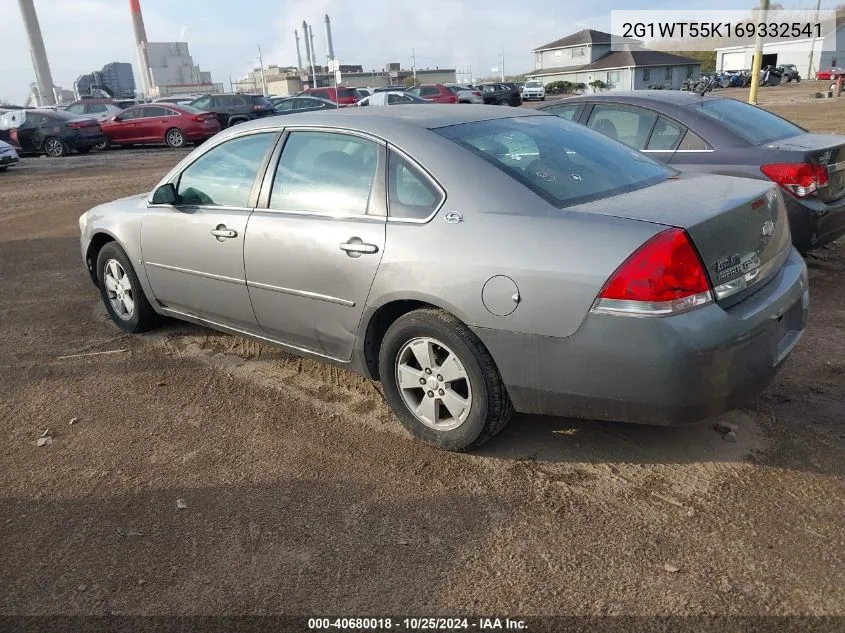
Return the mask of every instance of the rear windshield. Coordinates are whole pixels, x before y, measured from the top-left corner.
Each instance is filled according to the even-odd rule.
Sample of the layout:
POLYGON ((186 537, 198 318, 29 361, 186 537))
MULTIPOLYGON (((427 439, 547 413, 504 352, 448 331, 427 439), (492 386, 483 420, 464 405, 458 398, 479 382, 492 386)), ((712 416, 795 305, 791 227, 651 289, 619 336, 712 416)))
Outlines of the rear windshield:
POLYGON ((662 182, 675 174, 673 170, 625 146, 587 128, 564 120, 559 117, 542 115, 491 120, 457 125, 433 130, 478 155, 556 206, 565 207, 640 189, 662 182))
POLYGON ((338 88, 337 90, 338 98, 342 98, 355 97, 356 95, 355 90, 350 88, 338 88))
POLYGON ((722 99, 704 100, 693 106, 700 113, 719 122, 736 134, 754 144, 759 145, 803 134, 805 130, 794 124, 763 109, 732 99, 722 99))
POLYGON ((198 114, 203 113, 206 111, 191 106, 186 104, 177 104, 179 109, 189 114, 198 114))

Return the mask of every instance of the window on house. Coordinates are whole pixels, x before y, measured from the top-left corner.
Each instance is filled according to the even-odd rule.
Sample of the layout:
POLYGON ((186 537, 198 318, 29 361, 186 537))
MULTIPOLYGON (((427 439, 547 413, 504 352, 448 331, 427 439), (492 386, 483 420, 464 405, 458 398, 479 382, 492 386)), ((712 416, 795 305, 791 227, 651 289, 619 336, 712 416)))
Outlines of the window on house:
POLYGON ((618 84, 621 80, 621 71, 613 71, 607 73, 607 83, 613 85, 618 84))
POLYGON ((585 48, 583 47, 580 47, 572 49, 572 56, 575 57, 584 57, 585 55, 585 48))
POLYGON ((688 79, 692 79, 694 75, 694 66, 687 66, 686 69, 686 78, 688 79))
POLYGON ((672 81, 673 77, 673 71, 672 67, 667 67, 665 70, 665 75, 664 73, 665 80, 670 81, 672 81))
POLYGON ((644 82, 647 82, 651 80, 651 76, 650 69, 644 69, 642 73, 642 77, 644 82))

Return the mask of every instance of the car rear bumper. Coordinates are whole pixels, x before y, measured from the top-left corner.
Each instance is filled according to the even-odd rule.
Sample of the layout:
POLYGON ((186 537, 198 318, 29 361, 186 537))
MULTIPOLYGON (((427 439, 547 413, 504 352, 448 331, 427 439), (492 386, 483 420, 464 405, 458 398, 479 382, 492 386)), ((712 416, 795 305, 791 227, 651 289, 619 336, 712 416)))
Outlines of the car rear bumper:
POLYGON ((70 144, 73 149, 86 149, 94 147, 106 140, 106 135, 103 133, 97 133, 84 136, 76 136, 70 144))
POLYGON ((806 264, 794 248, 783 268, 765 286, 740 303, 727 309, 714 304, 673 317, 643 318, 589 314, 577 332, 568 338, 542 337, 489 329, 473 329, 493 355, 517 411, 569 417, 665 425, 692 423, 727 411, 752 399, 773 379, 803 332, 807 320, 809 300, 806 264))
POLYGON ((19 162, 18 156, 14 154, 8 155, 0 155, 0 167, 7 167, 15 165, 19 162))
POLYGON ((545 93, 535 92, 524 92, 522 95, 522 99, 527 101, 533 99, 541 99, 545 98, 545 93))
POLYGON ((826 204, 816 200, 804 202, 797 200, 789 194, 784 194, 789 217, 793 243, 799 251, 804 253, 829 243, 845 235, 845 197, 831 204, 826 204))

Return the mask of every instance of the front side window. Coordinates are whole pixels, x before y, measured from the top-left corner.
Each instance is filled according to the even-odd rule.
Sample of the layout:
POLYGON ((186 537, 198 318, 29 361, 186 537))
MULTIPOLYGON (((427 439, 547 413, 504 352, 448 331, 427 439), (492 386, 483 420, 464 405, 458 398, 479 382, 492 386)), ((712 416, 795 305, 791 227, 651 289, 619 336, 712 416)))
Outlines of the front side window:
POLYGON ((291 132, 285 144, 276 171, 269 204, 270 208, 284 211, 309 212, 333 215, 365 215, 368 210, 371 191, 378 165, 378 145, 372 141, 355 136, 336 133, 312 132, 291 132))
POLYGON ((439 206, 443 199, 443 193, 418 169, 396 152, 391 151, 388 160, 388 189, 389 213, 391 218, 423 220, 429 217, 439 206))
POLYGON ((302 100, 300 99, 292 99, 278 102, 274 107, 275 111, 280 112, 288 111, 293 110, 294 106, 303 107, 299 105, 302 100))
POLYGON ((87 108, 87 113, 97 114, 104 113, 108 111, 106 104, 89 104, 87 108))
POLYGON ((145 106, 144 109, 144 118, 161 117, 167 116, 171 113, 165 107, 159 106, 145 106))
POLYGON ((561 208, 644 188, 664 181, 677 172, 643 155, 576 124, 565 121, 558 117, 533 116, 489 120, 446 127, 435 130, 493 165, 509 176, 554 205, 561 208))
POLYGON ((611 105, 594 105, 587 126, 614 140, 624 143, 630 147, 640 150, 644 149, 650 132, 656 118, 656 114, 648 110, 615 104, 611 105))
POLYGON ((265 157, 275 138, 275 133, 263 133, 236 138, 215 147, 189 166, 180 176, 177 188, 179 198, 178 202, 182 205, 210 205, 243 208, 248 206, 251 190, 265 157))
POLYGON ((131 120, 135 119, 142 118, 143 114, 143 108, 137 107, 133 108, 129 108, 120 113, 119 116, 121 120, 131 120))

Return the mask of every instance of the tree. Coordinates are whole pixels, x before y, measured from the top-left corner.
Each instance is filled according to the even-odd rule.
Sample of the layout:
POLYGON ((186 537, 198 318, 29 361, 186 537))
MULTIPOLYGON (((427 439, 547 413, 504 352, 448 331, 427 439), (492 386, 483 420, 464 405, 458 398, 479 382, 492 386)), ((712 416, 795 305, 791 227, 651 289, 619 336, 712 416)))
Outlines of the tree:
POLYGON ((607 88, 607 84, 601 80, 597 79, 592 81, 588 84, 593 90, 593 92, 598 92, 607 88))
POLYGON ((586 84, 582 82, 578 82, 578 83, 573 84, 572 88, 574 92, 578 93, 582 93, 586 90, 587 86, 586 84))
POLYGON ((402 83, 406 88, 410 88, 416 86, 416 82, 413 76, 407 76, 402 82, 402 83))

